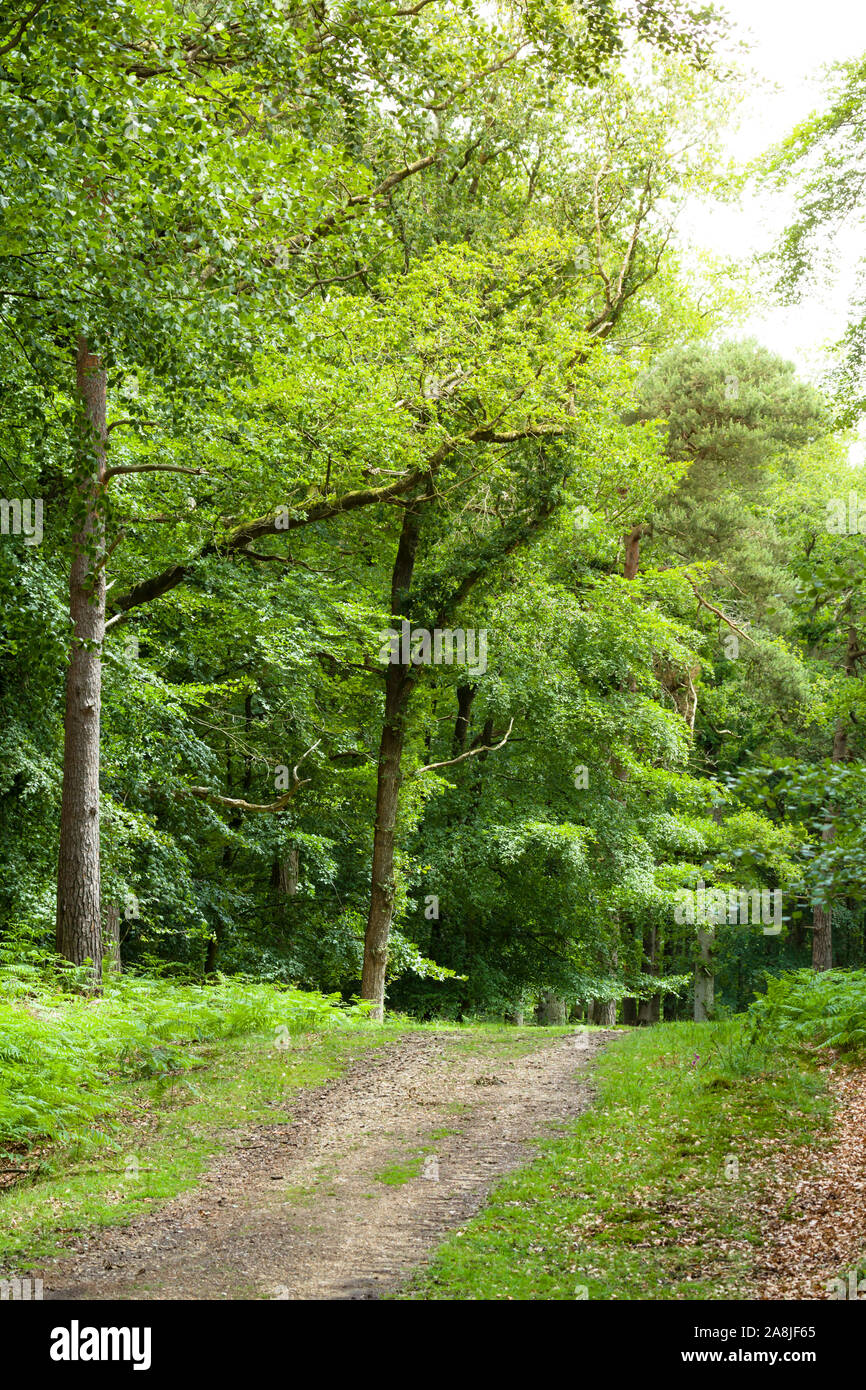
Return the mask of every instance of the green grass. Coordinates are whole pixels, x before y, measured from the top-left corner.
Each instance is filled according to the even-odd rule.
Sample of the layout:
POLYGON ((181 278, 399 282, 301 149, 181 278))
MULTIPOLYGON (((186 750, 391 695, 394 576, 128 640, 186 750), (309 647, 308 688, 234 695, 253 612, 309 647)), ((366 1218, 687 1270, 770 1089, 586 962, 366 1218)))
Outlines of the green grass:
MULTIPOLYGON (((362 1049, 380 1046, 409 1031, 410 1021, 398 1018, 379 1028, 365 1023, 363 1012, 340 1009, 333 998, 235 979, 204 988, 131 975, 107 983, 106 995, 96 999, 60 989, 56 978, 34 970, 0 970, 0 1056, 7 1056, 0 1079, 0 1169, 25 1167, 25 1176, 0 1191, 0 1269, 22 1268, 68 1249, 79 1234, 101 1226, 121 1225, 155 1209, 198 1181, 216 1153, 237 1142, 237 1132, 256 1124, 281 1122, 293 1091, 324 1083, 338 1075, 362 1049)), ((447 1028, 461 1034, 458 1046, 499 1056, 518 1055, 548 1042, 551 1030, 512 1030, 473 1024, 447 1028)), ((398 1186, 417 1175, 428 1148, 400 1157, 378 1179, 398 1186)), ((316 1185, 292 1193, 298 1201, 314 1200, 316 1185)))
MULTIPOLYGON (((434 1261, 399 1297, 429 1299, 692 1299, 741 1297, 761 1236, 754 1202, 770 1181, 777 1148, 815 1140, 830 1115, 825 1082, 800 1048, 772 1051, 768 1030, 739 1020, 715 1025, 678 1024, 625 1032, 598 1058, 597 1104, 562 1136, 539 1142, 540 1159, 497 1186, 484 1212, 440 1248, 434 1261)), ((153 1210, 196 1182, 219 1151, 240 1142, 250 1127, 284 1120, 294 1092, 336 1077, 364 1049, 385 1044, 409 1030, 403 1018, 378 1027, 346 1025, 332 1001, 231 981, 212 991, 131 978, 100 1002, 26 987, 6 979, 0 1007, 0 1040, 11 1054, 0 1083, 7 1147, 0 1166, 30 1163, 32 1174, 0 1194, 0 1269, 20 1270, 68 1249, 80 1232, 124 1223, 153 1210), (60 1086, 68 1108, 51 1118, 52 1087, 60 1086), (26 1084, 34 1089, 33 1114, 20 1113, 26 1084)), ((522 1055, 571 1030, 472 1026, 450 1027, 449 1061, 459 1065, 459 1053, 502 1059, 522 1055)), ((394 1160, 375 1180, 399 1187, 414 1177, 445 1127, 394 1160)), ((470 1107, 457 1101, 444 1107, 457 1116, 470 1107)), ((292 1194, 302 1201, 314 1198, 315 1186, 292 1194)))
POLYGON ((394 1163, 374 1176, 374 1180, 388 1186, 403 1186, 413 1178, 418 1176, 421 1166, 421 1158, 420 1157, 401 1163, 394 1163))
POLYGON ((773 1155, 779 1146, 813 1142, 829 1120, 830 1104, 822 1077, 803 1060, 799 1064, 749 1045, 739 1021, 721 1024, 674 1024, 627 1033, 600 1057, 596 1072, 597 1104, 572 1126, 568 1137, 542 1142, 540 1159, 497 1185, 483 1213, 441 1246, 434 1260, 398 1297, 413 1299, 624 1300, 683 1300, 739 1297, 761 1238, 754 1200, 772 1180, 773 1155))
POLYGON ((44 1258, 65 1252, 80 1232, 107 1225, 120 1225, 156 1208, 196 1182, 216 1153, 235 1143, 251 1125, 284 1122, 292 1094, 304 1087, 322 1084, 338 1075, 362 1050, 383 1045, 404 1031, 390 1026, 306 1034, 293 1040, 290 1050, 276 1049, 272 1033, 241 1036, 190 1047, 196 1094, 184 1089, 155 1096, 153 1081, 117 1081, 114 1096, 116 1111, 111 1127, 47 1155, 48 1171, 0 1193, 0 1269, 24 1269, 44 1258))

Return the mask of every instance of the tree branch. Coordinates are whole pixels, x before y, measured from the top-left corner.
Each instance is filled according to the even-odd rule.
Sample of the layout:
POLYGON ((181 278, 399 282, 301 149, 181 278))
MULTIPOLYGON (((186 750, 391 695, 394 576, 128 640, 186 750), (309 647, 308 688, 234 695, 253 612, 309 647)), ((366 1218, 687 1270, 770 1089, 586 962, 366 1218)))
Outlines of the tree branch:
POLYGON ((125 417, 109 423, 106 430, 106 434, 110 434, 117 427, 128 425, 142 425, 151 427, 155 426, 157 422, 152 420, 141 420, 131 417, 125 417))
POLYGON ((28 26, 44 6, 47 0, 37 0, 37 2, 21 21, 17 30, 11 39, 0 48, 0 57, 4 56, 11 51, 17 46, 24 34, 28 26))
POLYGON ((120 614, 147 603, 168 592, 186 579, 194 563, 211 555, 230 555, 245 548, 253 541, 267 535, 279 535, 368 506, 396 500, 435 474, 448 457, 460 446, 473 443, 509 444, 523 439, 562 434, 567 427, 559 425, 543 426, 528 425, 522 429, 504 432, 498 431, 491 425, 484 425, 452 438, 445 439, 421 466, 378 488, 357 489, 332 500, 317 502, 298 516, 288 517, 280 514, 284 509, 238 526, 221 541, 209 541, 192 560, 172 566, 115 597, 110 606, 111 614, 120 614))
POLYGON ((478 754, 487 752, 496 751, 504 746, 508 739, 512 730, 514 721, 512 716, 505 734, 501 741, 495 745, 473 748, 451 759, 423 766, 415 770, 412 775, 416 776, 427 771, 441 768, 453 765, 478 754))
POLYGON ((337 231, 346 214, 378 198, 385 197, 397 186, 407 178, 439 161, 441 155, 437 152, 420 159, 400 170, 393 171, 379 185, 365 193, 351 196, 340 208, 329 214, 315 227, 308 232, 298 233, 291 237, 288 244, 293 253, 297 254, 314 242, 337 231))
POLYGON ((727 625, 732 630, 754 646, 754 640, 719 609, 707 601, 698 589, 690 575, 686 574, 685 577, 692 588, 700 607, 704 607, 727 625))
POLYGON ((274 802, 265 804, 250 803, 242 799, 224 797, 208 788, 196 786, 181 789, 177 795, 190 795, 202 800, 214 800, 220 805, 236 810, 258 813, 277 813, 285 809, 300 787, 310 782, 311 778, 299 779, 298 770, 301 764, 321 743, 321 738, 305 752, 293 769, 293 785, 285 795, 274 802))
POLYGON ((199 468, 189 468, 177 465, 159 464, 148 464, 122 465, 106 469, 103 475, 103 482, 107 482, 113 477, 138 473, 163 471, 194 476, 201 476, 206 474, 206 470, 199 468))

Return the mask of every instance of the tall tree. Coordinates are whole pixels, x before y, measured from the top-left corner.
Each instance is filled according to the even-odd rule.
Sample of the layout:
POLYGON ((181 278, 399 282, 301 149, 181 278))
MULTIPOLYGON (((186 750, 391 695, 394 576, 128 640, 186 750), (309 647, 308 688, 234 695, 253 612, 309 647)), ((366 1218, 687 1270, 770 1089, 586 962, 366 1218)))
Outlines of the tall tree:
POLYGON ((78 342, 76 358, 76 385, 80 408, 80 477, 76 501, 77 517, 70 574, 69 610, 72 627, 72 650, 67 677, 65 723, 64 772, 58 859, 56 939, 57 950, 76 965, 89 958, 99 972, 103 956, 100 866, 100 760, 101 654, 105 628, 105 534, 101 492, 104 484, 107 433, 106 414, 106 369, 83 335, 78 342))

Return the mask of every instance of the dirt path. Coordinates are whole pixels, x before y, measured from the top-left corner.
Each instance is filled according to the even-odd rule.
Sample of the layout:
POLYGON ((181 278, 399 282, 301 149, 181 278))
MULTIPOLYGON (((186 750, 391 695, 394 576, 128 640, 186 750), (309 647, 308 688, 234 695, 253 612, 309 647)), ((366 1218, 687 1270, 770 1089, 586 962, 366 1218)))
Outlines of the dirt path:
POLYGON ((371 1299, 398 1285, 447 1233, 478 1211, 493 1180, 532 1158, 531 1140, 578 1116, 591 1100, 587 1062, 609 1036, 601 1033, 560 1036, 527 1052, 527 1037, 499 1038, 461 1033, 416 1033, 363 1057, 333 1083, 292 1097, 285 1123, 251 1129, 220 1157, 200 1183, 151 1216, 100 1233, 80 1245, 78 1254, 47 1263, 41 1270, 46 1297, 81 1299, 371 1299))

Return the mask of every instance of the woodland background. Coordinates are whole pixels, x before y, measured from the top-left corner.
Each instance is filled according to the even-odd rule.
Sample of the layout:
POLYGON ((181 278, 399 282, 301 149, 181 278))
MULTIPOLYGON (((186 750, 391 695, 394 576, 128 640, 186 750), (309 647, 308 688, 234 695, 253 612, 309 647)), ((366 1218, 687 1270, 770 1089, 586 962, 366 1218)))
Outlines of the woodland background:
POLYGON ((38 963, 55 950, 93 985, 115 966, 196 982, 220 972, 364 999, 424 1018, 503 1017, 642 1022, 742 1010, 770 971, 866 964, 862 869, 866 478, 847 453, 863 400, 863 324, 857 304, 832 377, 816 386, 763 346, 730 334, 744 302, 813 295, 827 233, 859 213, 866 59, 841 66, 829 81, 825 108, 750 171, 731 166, 723 130, 747 79, 724 17, 670 0, 414 4, 47 0, 6 11, 0 25, 0 749, 0 954, 7 964, 38 963), (690 198, 737 199, 746 179, 798 190, 798 215, 771 262, 758 269, 696 252, 678 237, 677 217, 690 198), (783 892, 783 932, 725 921, 706 940, 675 917, 676 892, 697 887, 783 892), (382 633, 407 619, 414 629, 487 632, 487 668, 381 662, 382 633), (43 502, 44 536, 15 535, 15 502, 43 502))

